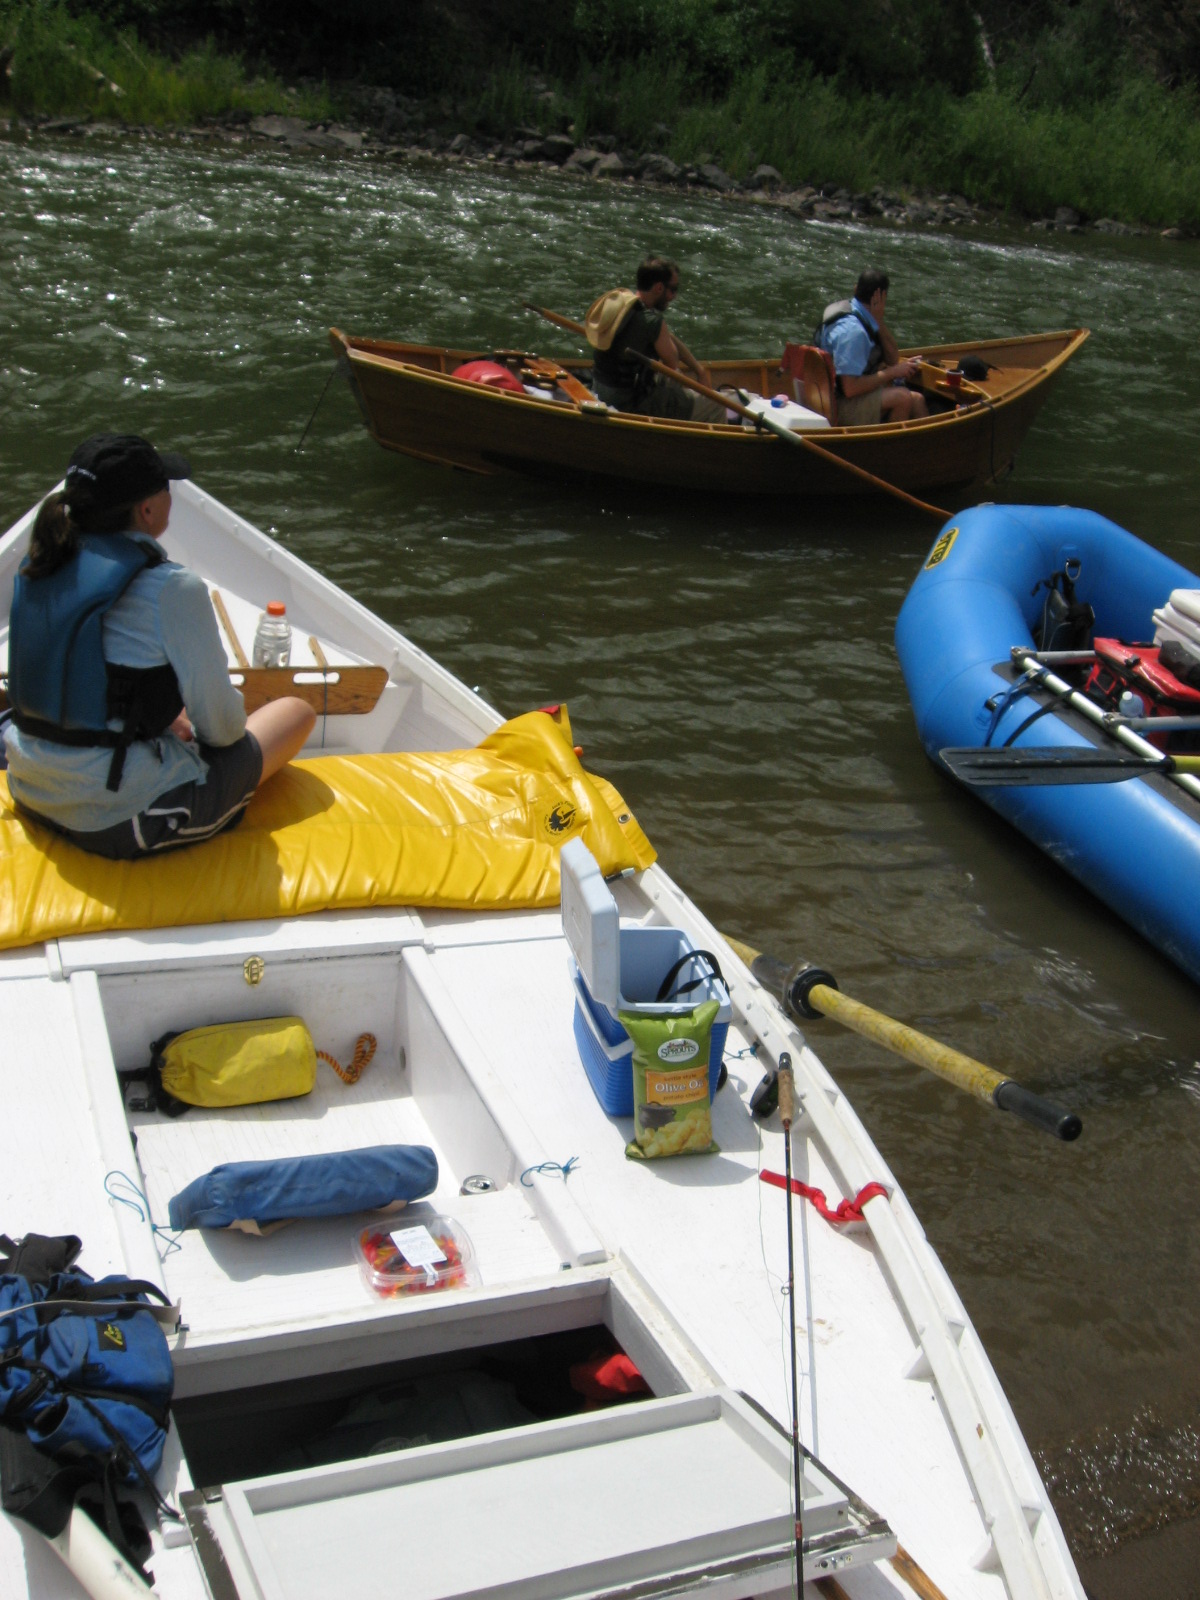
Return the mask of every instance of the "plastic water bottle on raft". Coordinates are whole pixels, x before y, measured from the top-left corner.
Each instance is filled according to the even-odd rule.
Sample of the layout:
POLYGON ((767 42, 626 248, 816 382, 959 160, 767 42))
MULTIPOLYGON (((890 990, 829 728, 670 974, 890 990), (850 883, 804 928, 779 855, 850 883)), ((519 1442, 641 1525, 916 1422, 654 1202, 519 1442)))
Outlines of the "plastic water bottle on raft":
POLYGON ((291 640, 291 628, 286 616, 286 608, 283 602, 275 600, 269 602, 258 623, 253 643, 252 666, 272 668, 288 666, 290 660, 291 640))

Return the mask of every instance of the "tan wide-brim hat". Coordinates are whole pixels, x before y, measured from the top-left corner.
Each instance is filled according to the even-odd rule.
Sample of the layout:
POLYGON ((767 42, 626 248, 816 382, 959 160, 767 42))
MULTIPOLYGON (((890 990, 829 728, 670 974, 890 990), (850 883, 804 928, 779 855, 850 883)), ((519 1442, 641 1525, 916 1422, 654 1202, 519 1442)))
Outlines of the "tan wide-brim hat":
POLYGON ((613 289, 600 296, 587 311, 584 324, 587 340, 593 348, 604 351, 610 348, 616 335, 638 298, 635 292, 627 289, 613 289))

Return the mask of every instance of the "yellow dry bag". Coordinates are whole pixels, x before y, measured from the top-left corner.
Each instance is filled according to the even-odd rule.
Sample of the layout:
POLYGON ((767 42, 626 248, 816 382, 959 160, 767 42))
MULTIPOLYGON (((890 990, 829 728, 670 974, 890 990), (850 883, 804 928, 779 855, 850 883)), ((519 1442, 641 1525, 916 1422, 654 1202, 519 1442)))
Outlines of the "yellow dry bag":
POLYGON ((157 1107, 169 1115, 177 1115, 191 1106, 224 1107, 252 1104, 305 1095, 312 1091, 316 1075, 316 1051, 308 1029, 299 1017, 289 1016, 201 1027, 164 1036, 152 1044, 149 1074, 157 1107))

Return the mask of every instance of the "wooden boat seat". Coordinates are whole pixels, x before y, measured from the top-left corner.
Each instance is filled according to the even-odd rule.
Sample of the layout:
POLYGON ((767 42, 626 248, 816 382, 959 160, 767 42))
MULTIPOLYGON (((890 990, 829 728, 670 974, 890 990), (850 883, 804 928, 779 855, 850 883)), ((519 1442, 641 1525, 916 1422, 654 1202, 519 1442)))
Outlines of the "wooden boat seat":
POLYGON ((284 668, 255 668, 250 663, 220 589, 211 589, 212 603, 232 655, 230 673, 235 685, 241 689, 246 710, 250 713, 272 700, 291 695, 303 699, 320 715, 363 715, 373 710, 387 682, 387 669, 377 665, 348 662, 330 662, 320 641, 313 635, 306 640, 312 664, 297 661, 284 668))
POLYGON ((837 393, 835 368, 830 354, 816 345, 802 345, 789 343, 785 348, 780 367, 793 378, 794 397, 810 409, 827 418, 832 426, 837 426, 837 393))

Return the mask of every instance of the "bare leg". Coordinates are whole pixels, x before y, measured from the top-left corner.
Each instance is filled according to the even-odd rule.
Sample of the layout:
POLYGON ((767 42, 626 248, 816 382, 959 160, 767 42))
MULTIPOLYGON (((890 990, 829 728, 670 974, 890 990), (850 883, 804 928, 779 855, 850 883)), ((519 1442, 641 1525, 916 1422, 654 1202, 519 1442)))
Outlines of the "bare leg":
POLYGON ((928 416, 928 410, 924 396, 903 386, 892 385, 882 391, 881 400, 881 413, 883 421, 899 421, 928 416))
POLYGON ((247 730, 253 733, 262 750, 263 764, 261 783, 278 771, 301 750, 315 725, 316 713, 305 701, 297 697, 286 697, 266 703, 247 717, 247 730))

